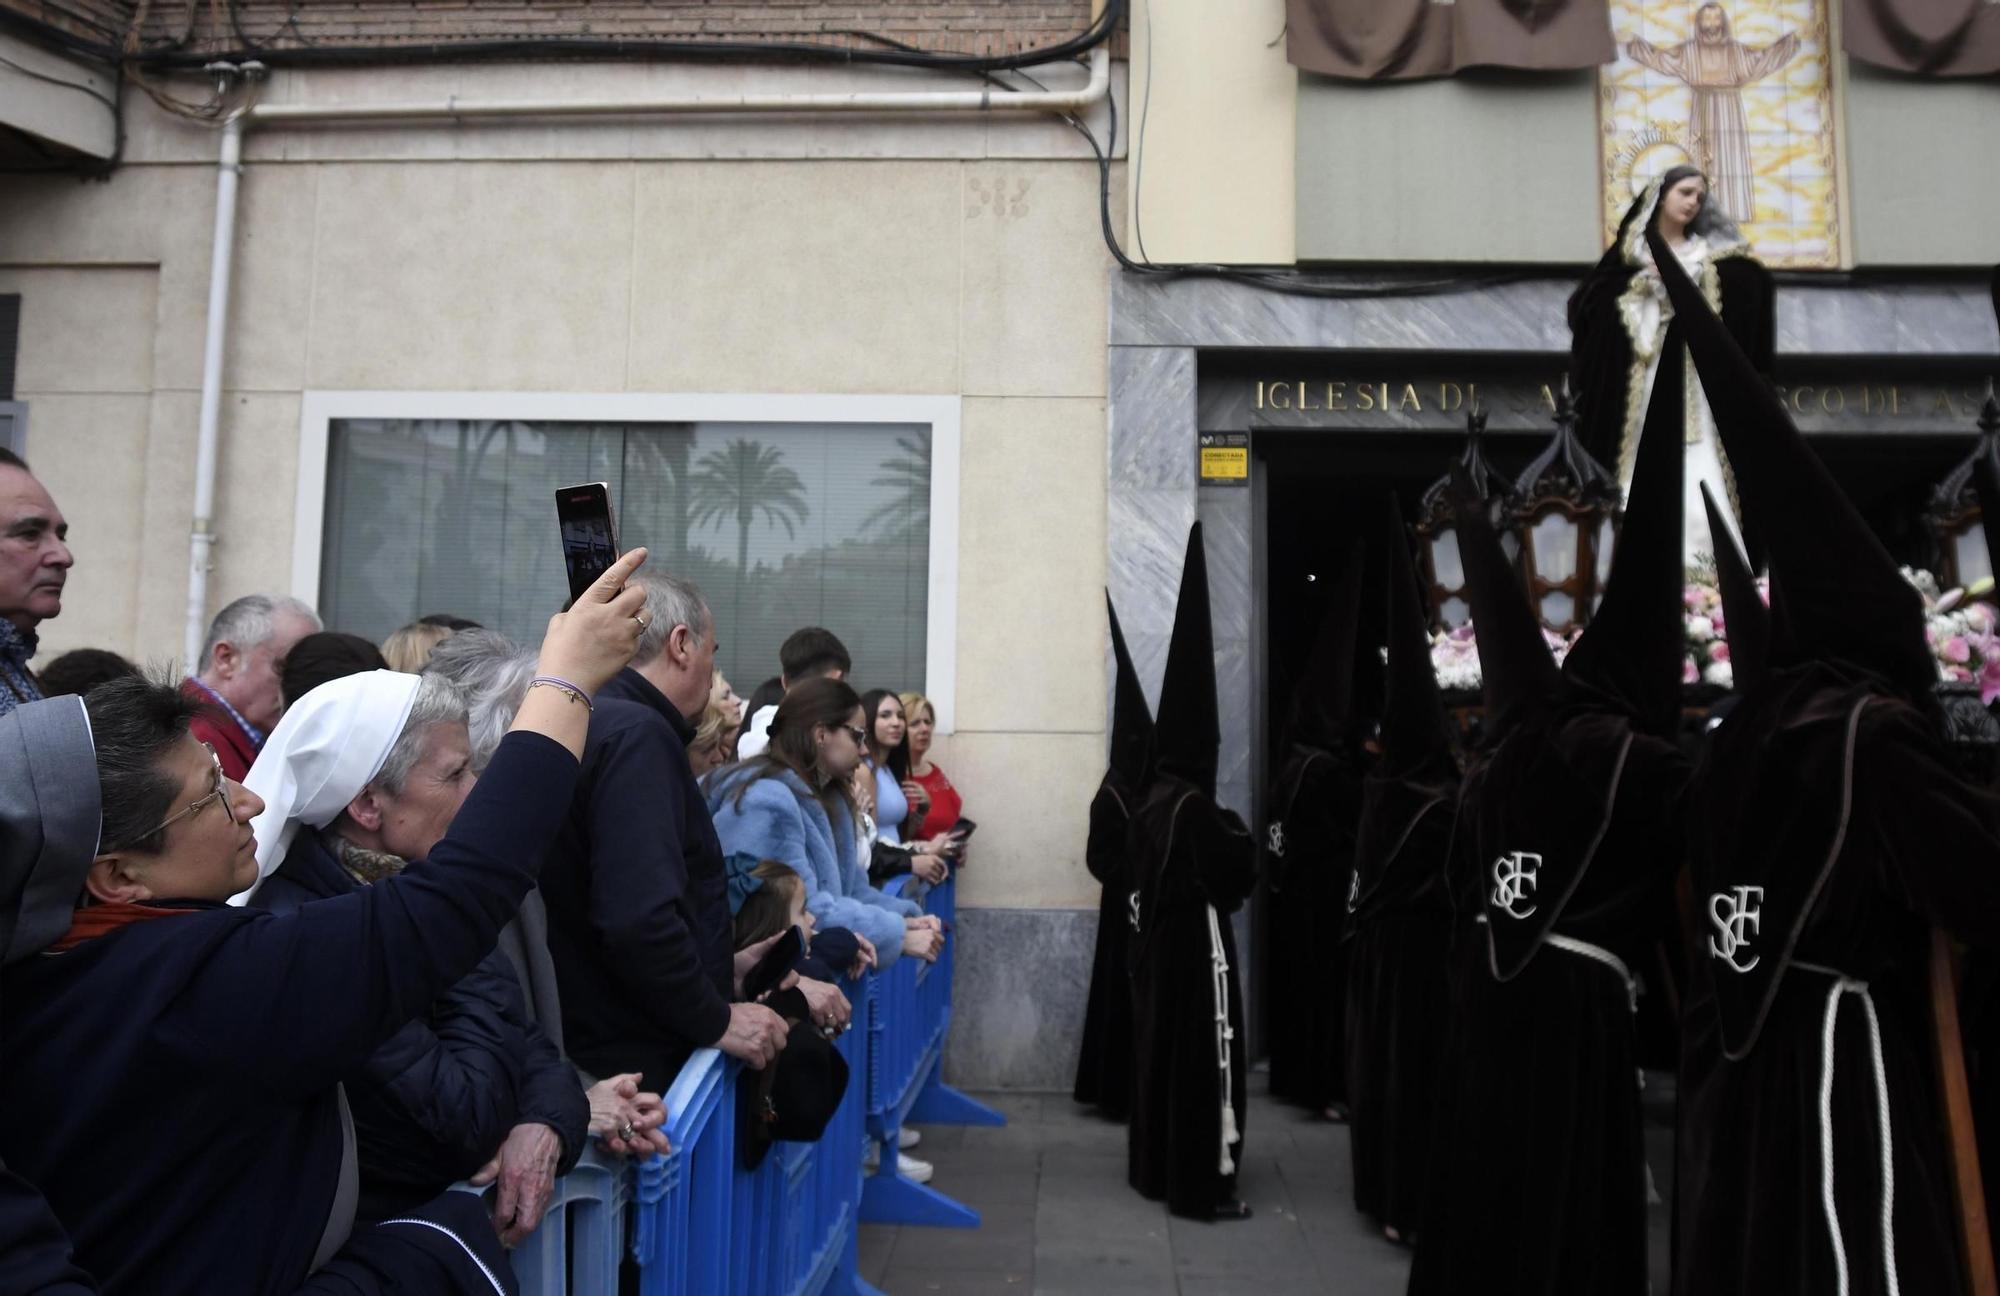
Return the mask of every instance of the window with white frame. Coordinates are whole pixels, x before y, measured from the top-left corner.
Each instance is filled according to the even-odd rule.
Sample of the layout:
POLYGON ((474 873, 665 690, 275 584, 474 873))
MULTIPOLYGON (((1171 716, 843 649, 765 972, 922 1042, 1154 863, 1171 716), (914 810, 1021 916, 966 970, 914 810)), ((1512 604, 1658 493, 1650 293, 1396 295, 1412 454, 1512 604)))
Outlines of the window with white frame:
POLYGON ((591 480, 609 483, 622 547, 648 547, 651 566, 690 577, 701 586, 716 616, 720 666, 744 695, 778 670, 778 644, 801 625, 825 625, 841 637, 854 656, 858 686, 948 691, 950 646, 934 643, 934 454, 943 440, 956 473, 956 420, 942 439, 934 420, 894 417, 893 397, 877 418, 765 418, 609 419, 437 416, 439 401, 419 400, 399 415, 394 398, 353 401, 350 413, 329 393, 308 416, 306 463, 324 463, 322 483, 302 473, 301 505, 317 490, 320 518, 310 590, 327 625, 378 641, 402 624, 432 612, 462 615, 533 645, 567 593, 552 501, 557 487, 591 480))

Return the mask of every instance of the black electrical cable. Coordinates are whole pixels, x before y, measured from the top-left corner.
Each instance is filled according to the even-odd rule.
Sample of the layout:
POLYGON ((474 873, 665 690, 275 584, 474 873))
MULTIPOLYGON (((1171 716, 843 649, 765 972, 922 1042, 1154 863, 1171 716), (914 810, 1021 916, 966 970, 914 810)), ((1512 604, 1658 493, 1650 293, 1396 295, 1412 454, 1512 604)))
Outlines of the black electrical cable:
POLYGON ((45 74, 18 63, 4 56, 0 56, 0 65, 31 79, 82 93, 96 100, 115 113, 117 109, 116 100, 87 84, 45 74))
POLYGON ((765 42, 701 41, 655 38, 531 37, 504 40, 430 41, 404 45, 362 46, 315 45, 301 50, 255 45, 241 28, 234 0, 229 5, 231 23, 243 49, 198 53, 142 51, 129 59, 139 66, 164 70, 197 70, 214 61, 239 61, 252 56, 273 67, 362 66, 554 57, 636 60, 654 59, 785 60, 976 72, 1003 71, 1065 59, 1088 51, 1110 39, 1123 16, 1128 0, 1109 0, 1103 12, 1084 32, 1056 44, 1008 55, 983 56, 900 49, 871 50, 807 41, 765 42))
MULTIPOLYGON (((1122 269, 1136 276, 1160 278, 1213 278, 1281 294, 1319 299, 1354 300, 1450 295, 1550 277, 1546 269, 1504 270, 1434 279, 1393 280, 1375 283, 1329 282, 1307 278, 1295 272, 1265 271, 1207 263, 1158 263, 1134 261, 1122 248, 1114 231, 1110 198, 1110 154, 1081 119, 1071 113, 1064 119, 1085 138, 1096 160, 1100 175, 1100 222, 1103 241, 1122 269)), ((1116 97, 1107 96, 1110 141, 1114 147, 1117 133, 1116 97)))
POLYGON ((85 180, 106 180, 124 159, 124 76, 115 76, 109 97, 94 88, 24 68, 9 58, 0 58, 0 62, 22 74, 87 94, 112 111, 112 155, 107 158, 77 158, 72 162, 62 162, 25 131, 21 135, 32 149, 53 161, 49 166, 0 166, 0 174, 11 176, 79 176, 85 180))

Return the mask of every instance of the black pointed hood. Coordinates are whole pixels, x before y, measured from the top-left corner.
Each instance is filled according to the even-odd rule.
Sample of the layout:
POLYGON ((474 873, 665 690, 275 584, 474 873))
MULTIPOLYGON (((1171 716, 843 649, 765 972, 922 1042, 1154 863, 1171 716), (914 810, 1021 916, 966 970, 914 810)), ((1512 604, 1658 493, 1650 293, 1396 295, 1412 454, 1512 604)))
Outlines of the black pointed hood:
POLYGON ((1759 593, 1751 566, 1728 528, 1720 507, 1705 482, 1701 488, 1711 533, 1734 688, 1738 693, 1755 686, 1763 677, 1769 663, 1772 629, 1770 613, 1759 593))
POLYGON ((1117 614, 1107 591, 1106 598, 1111 644, 1115 661, 1115 674, 1108 767, 1135 789, 1144 777, 1147 755, 1153 738, 1154 722, 1126 643, 1117 614))
POLYGON ((1601 707, 1627 717, 1640 731, 1671 738, 1678 730, 1685 641, 1682 615, 1685 572, 1683 557, 1685 382, 1678 324, 1667 331, 1636 458, 1631 487, 1600 606, 1564 661, 1563 674, 1573 693, 1581 693, 1601 707))
POLYGON ((1364 564, 1361 546, 1355 544, 1349 552, 1334 583, 1318 633, 1294 693, 1294 711, 1290 730, 1293 741, 1330 751, 1346 746, 1354 739, 1355 712, 1356 648, 1364 564))
POLYGON ((1148 776, 1172 775, 1191 783, 1212 798, 1215 790, 1220 740, 1208 583, 1201 525, 1197 520, 1190 529, 1176 612, 1159 698, 1148 776))
POLYGON ((1809 658, 1867 672, 1907 698, 1929 700, 1938 675, 1925 640, 1921 599, 1796 428, 1774 390, 1753 366, 1655 230, 1647 236, 1739 486, 1745 512, 1767 544, 1791 649, 1809 658))
POLYGON ((1452 489, 1459 547, 1481 669, 1486 715, 1485 733, 1489 747, 1518 722, 1552 702, 1561 678, 1541 627, 1502 548, 1484 505, 1462 465, 1453 465, 1452 489))
POLYGON ((1379 737, 1382 753, 1377 770, 1383 778, 1440 781, 1456 773, 1452 742, 1435 676, 1426 626, 1425 606, 1398 501, 1392 495, 1384 510, 1387 563, 1387 667, 1385 697, 1379 737))
POLYGON ((1427 892, 1443 892, 1458 774, 1450 730, 1436 682, 1425 613, 1425 597, 1412 559, 1399 505, 1393 497, 1385 504, 1387 666, 1385 700, 1380 733, 1381 757, 1363 784, 1348 910, 1350 935, 1392 908, 1417 903, 1427 892))

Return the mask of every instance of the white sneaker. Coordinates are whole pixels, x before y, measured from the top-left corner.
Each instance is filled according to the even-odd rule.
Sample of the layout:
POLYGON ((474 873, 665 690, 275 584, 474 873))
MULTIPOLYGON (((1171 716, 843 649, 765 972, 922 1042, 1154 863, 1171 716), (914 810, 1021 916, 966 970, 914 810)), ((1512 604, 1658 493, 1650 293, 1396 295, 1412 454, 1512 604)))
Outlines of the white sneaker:
POLYGON ((934 1168, 930 1163, 898 1152, 898 1172, 900 1176, 915 1183, 922 1184, 928 1183, 933 1178, 934 1168))
POLYGON ((898 1146, 900 1150, 908 1150, 918 1145, 922 1139, 919 1131, 911 1127, 904 1126, 900 1128, 898 1146))

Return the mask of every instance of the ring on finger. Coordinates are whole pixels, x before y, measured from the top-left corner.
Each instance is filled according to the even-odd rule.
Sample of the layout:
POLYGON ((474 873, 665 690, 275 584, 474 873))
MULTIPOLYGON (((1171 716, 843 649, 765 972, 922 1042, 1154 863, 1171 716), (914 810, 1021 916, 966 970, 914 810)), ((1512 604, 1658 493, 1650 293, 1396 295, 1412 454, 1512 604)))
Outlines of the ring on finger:
POLYGON ((629 1120, 622 1123, 619 1127, 618 1132, 621 1139, 628 1141, 633 1140, 636 1132, 633 1124, 629 1120))

